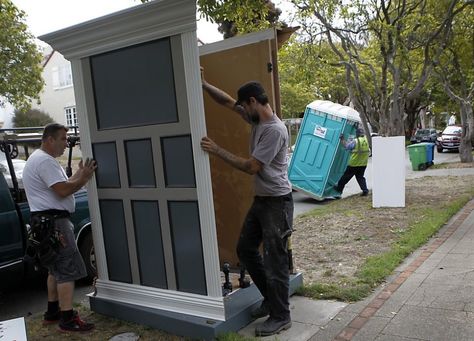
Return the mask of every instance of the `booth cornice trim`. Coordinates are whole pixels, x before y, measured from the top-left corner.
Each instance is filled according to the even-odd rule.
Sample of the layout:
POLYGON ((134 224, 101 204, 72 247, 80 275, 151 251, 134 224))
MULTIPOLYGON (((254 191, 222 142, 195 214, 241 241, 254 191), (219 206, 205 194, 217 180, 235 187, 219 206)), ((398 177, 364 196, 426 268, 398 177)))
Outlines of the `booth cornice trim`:
POLYGON ((47 43, 69 60, 81 58, 152 40, 196 30, 196 2, 192 0, 157 0, 105 16, 38 37, 47 43))
POLYGON ((97 293, 93 296, 102 299, 157 309, 197 316, 221 321, 225 320, 225 316, 224 301, 222 297, 212 297, 183 292, 147 287, 131 284, 108 281, 97 279, 96 284, 97 293))
POLYGON ((269 29, 265 30, 246 34, 242 36, 238 36, 223 40, 213 43, 199 46, 199 52, 200 56, 206 55, 220 51, 238 47, 245 46, 265 40, 275 39, 276 36, 274 27, 269 29))

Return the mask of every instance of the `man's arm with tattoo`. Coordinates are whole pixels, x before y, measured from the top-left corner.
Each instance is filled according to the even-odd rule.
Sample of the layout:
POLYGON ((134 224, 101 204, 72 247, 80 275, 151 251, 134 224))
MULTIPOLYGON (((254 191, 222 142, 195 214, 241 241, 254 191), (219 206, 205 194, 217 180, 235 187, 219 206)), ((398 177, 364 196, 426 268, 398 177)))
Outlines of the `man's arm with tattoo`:
POLYGON ((244 108, 240 105, 236 104, 236 100, 226 92, 207 82, 204 78, 202 67, 201 70, 201 75, 202 87, 209 95, 215 102, 232 110, 240 115, 244 120, 248 122, 248 116, 246 113, 244 108))
POLYGON ((203 137, 201 141, 201 146, 203 150, 208 152, 217 156, 235 168, 251 175, 255 174, 260 170, 262 166, 261 162, 252 157, 248 159, 243 158, 235 155, 231 153, 223 148, 219 146, 213 141, 207 137, 203 137))

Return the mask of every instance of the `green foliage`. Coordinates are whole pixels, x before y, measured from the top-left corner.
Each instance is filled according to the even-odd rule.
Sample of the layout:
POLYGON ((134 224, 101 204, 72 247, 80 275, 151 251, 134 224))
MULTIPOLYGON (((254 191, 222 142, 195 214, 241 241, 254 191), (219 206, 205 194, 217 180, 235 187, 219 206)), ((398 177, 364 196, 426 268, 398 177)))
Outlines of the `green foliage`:
POLYGON ((205 19, 219 24, 219 31, 224 34, 224 38, 228 38, 238 34, 247 33, 260 30, 271 27, 276 25, 281 11, 275 8, 274 4, 268 0, 199 0, 197 1, 201 17, 207 18, 205 19))
POLYGON ((315 45, 299 41, 295 38, 291 38, 289 42, 279 51, 279 65, 280 87, 282 101, 282 112, 284 117, 297 117, 299 113, 303 112, 307 104, 317 99, 328 99, 336 102, 343 103, 348 96, 344 79, 344 69, 335 61, 327 44, 323 44, 315 45))
POLYGON ((46 113, 40 110, 34 109, 25 111, 15 110, 13 119, 13 123, 14 127, 37 127, 44 126, 49 123, 54 123, 53 119, 46 113))
MULTIPOLYGON (((198 9, 200 16, 208 21, 219 24, 218 31, 224 34, 224 38, 228 38, 239 34, 248 33, 272 27, 284 27, 287 25, 279 21, 281 10, 275 7, 272 0, 197 0, 198 9)), ((141 0, 142 4, 151 0, 141 0)))
MULTIPOLYGON (((296 18, 303 26, 309 43, 316 44, 323 40, 331 45, 333 57, 349 71, 345 81, 355 107, 383 134, 396 135, 403 133, 405 123, 414 124, 419 107, 431 104, 421 101, 430 100, 428 92, 423 95, 423 89, 434 65, 438 62, 440 52, 445 48, 447 35, 452 22, 459 13, 466 11, 467 2, 454 0, 446 1, 427 0, 423 1, 379 2, 360 0, 349 1, 327 0, 290 0, 298 9, 296 18)), ((407 127, 406 131, 411 131, 411 127, 407 127)))
POLYGON ((453 24, 452 32, 448 43, 448 47, 444 52, 438 67, 438 72, 442 73, 455 92, 459 95, 463 95, 462 92, 467 92, 469 87, 474 81, 474 6, 470 6, 460 13, 453 24))
POLYGON ((43 81, 41 75, 41 65, 42 55, 38 52, 37 47, 34 43, 34 37, 27 31, 27 27, 24 22, 25 12, 18 10, 10 0, 0 0, 0 96, 17 108, 24 110, 29 109, 31 98, 37 98, 43 86, 43 81))

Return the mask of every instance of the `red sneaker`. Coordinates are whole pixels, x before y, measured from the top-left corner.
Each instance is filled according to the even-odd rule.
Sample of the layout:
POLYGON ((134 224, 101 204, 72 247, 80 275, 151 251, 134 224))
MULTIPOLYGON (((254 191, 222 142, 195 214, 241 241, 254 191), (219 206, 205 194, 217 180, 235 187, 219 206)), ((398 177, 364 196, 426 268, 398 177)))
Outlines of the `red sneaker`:
POLYGON ((79 316, 77 312, 74 312, 74 315, 72 319, 68 321, 62 321, 59 323, 59 327, 61 331, 66 332, 86 332, 91 330, 94 329, 95 325, 91 323, 88 323, 82 320, 79 316))

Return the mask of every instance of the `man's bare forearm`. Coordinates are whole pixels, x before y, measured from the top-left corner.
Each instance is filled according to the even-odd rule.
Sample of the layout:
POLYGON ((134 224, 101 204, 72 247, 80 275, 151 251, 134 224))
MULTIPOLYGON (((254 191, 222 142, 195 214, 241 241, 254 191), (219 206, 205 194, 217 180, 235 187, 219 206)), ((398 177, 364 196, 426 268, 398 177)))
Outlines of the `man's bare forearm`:
POLYGON ((252 175, 251 166, 250 162, 246 159, 239 157, 220 147, 219 147, 215 153, 214 154, 235 168, 248 174, 252 175))
POLYGON ((66 197, 75 193, 79 190, 87 183, 88 179, 82 178, 83 177, 79 177, 75 179, 70 180, 72 179, 71 178, 64 182, 57 183, 53 185, 52 186, 52 187, 56 194, 57 194, 62 197, 66 197))
POLYGON ((203 82, 202 85, 204 90, 218 103, 229 107, 233 107, 235 103, 235 100, 228 94, 224 91, 214 86, 207 82, 203 82))

